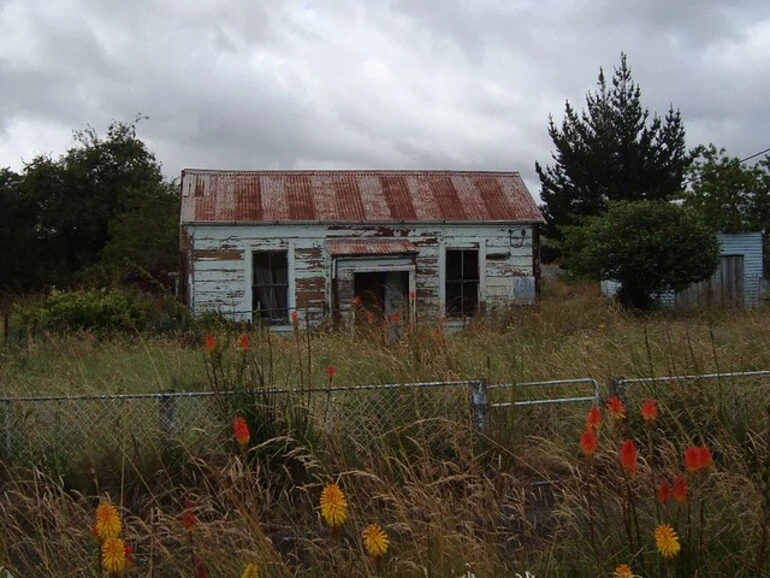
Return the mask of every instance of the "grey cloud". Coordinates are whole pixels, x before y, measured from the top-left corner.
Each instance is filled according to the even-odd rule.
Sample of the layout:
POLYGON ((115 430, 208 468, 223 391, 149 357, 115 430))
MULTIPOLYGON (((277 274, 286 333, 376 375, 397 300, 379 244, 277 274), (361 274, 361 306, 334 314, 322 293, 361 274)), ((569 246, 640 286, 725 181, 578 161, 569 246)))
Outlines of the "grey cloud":
MULTIPOLYGON (((682 111, 692 145, 709 140, 736 150, 765 148, 770 125, 767 95, 770 80, 756 67, 769 64, 762 47, 745 45, 749 27, 770 17, 760 2, 631 0, 620 3, 609 0, 531 0, 514 2, 308 1, 139 0, 135 2, 72 0, 73 13, 56 17, 57 0, 0 0, 0 131, 19 119, 75 129, 89 123, 102 129, 111 119, 130 120, 140 111, 151 118, 138 127, 172 178, 185 166, 236 168, 341 167, 519 169, 535 189, 534 161, 549 162, 551 146, 545 130, 549 111, 559 121, 565 99, 581 107, 601 65, 609 72, 625 49, 647 106, 663 115, 671 102, 682 111)), ((17 164, 18 156, 28 154, 0 132, 0 166, 17 164)))

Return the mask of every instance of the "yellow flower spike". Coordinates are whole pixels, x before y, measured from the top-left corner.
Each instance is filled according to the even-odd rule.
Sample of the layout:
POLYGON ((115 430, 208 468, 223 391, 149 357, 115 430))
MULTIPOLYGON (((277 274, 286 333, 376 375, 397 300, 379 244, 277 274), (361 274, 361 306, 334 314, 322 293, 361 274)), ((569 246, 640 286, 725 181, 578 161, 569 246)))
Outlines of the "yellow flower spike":
POLYGON ((111 576, 120 574, 126 568, 126 550, 124 542, 119 538, 106 538, 102 545, 102 564, 105 571, 111 576))
POLYGON ((362 535, 365 548, 368 554, 373 558, 377 558, 384 555, 387 551, 389 546, 389 540, 384 530, 377 524, 370 524, 363 530, 362 535))
POLYGON ((615 570, 613 574, 613 578, 634 578, 634 575, 629 565, 625 564, 620 564, 615 570))
POLYGON ((679 552, 681 548, 677 535, 673 528, 668 523, 661 523, 656 528, 654 533, 657 549, 663 557, 668 559, 676 556, 679 552))
POLYGON ((331 528, 342 526, 345 522, 347 518, 348 504, 344 494, 336 483, 329 483, 323 488, 320 499, 320 505, 322 517, 331 528))
POLYGON ((110 538, 117 538, 121 532, 121 522, 120 515, 116 507, 106 500, 102 500, 96 510, 95 519, 94 532, 99 541, 103 542, 110 538))
POLYGON ((259 576, 258 567, 256 562, 251 562, 246 565, 243 573, 241 578, 258 578, 259 576))

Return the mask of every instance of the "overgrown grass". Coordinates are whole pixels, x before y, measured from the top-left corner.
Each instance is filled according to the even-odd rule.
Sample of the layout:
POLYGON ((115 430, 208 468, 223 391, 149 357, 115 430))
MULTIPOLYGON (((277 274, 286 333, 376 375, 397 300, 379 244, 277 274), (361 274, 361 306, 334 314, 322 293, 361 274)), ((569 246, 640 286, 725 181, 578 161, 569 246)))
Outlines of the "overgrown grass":
MULTIPOLYGON (((327 365, 335 366, 334 385, 392 383, 483 378, 491 384, 577 377, 637 377, 770 369, 768 312, 657 312, 643 319, 620 311, 589 287, 552 283, 538 306, 507 311, 473 323, 461 333, 447 333, 429 324, 387 346, 383 328, 365 325, 348 332, 304 332, 281 336, 251 330, 248 352, 239 350, 239 328, 214 328, 217 352, 204 352, 202 333, 162 339, 133 334, 100 340, 89 334, 38 338, 2 349, 0 375, 6 394, 100 393, 242 388, 240 399, 210 405, 208 423, 198 423, 171 444, 142 445, 135 413, 124 412, 101 428, 121 428, 117 436, 129 441, 110 455, 83 447, 83 459, 29 468, 19 461, 7 463, 0 480, 6 500, 0 503, 0 563, 20 575, 100 576, 97 542, 89 535, 98 497, 109 495, 124 513, 124 538, 133 546, 136 563, 127 576, 196 576, 195 557, 203 559, 210 576, 238 576, 248 561, 258 561, 261 576, 460 576, 470 571, 477 576, 610 576, 619 563, 629 563, 644 576, 770 576, 770 561, 757 571, 762 532, 766 531, 770 494, 761 472, 770 472, 767 417, 768 380, 722 380, 634 386, 627 391, 627 418, 619 429, 603 423, 595 462, 589 468, 577 448, 587 407, 573 405, 491 410, 485 437, 474 430, 464 393, 454 397, 430 391, 378 391, 326 397, 327 365), (681 518, 682 563, 666 565, 658 559, 650 532, 663 514, 655 500, 655 484, 682 470, 682 449, 695 443, 711 447, 715 465, 697 488, 708 508, 700 526, 695 493, 687 524, 681 518), (622 439, 635 439, 640 453, 639 472, 631 482, 640 537, 629 542, 624 524, 627 496, 617 450, 622 439), (329 532, 317 512, 321 485, 336 480, 348 495, 351 517, 340 532, 329 532), (360 538, 362 528, 373 521, 385 527, 392 544, 381 569, 367 557, 360 538), (233 414, 245 415, 254 434, 246 454, 230 438, 229 421, 233 414), (637 411, 644 397, 655 397, 661 410, 651 439, 637 411), (315 396, 264 397, 266 386, 317 388, 315 396), (191 500, 199 521, 192 532, 181 525, 185 497, 191 500), (327 420, 329 398, 333 408, 334 421, 327 420)), ((510 399, 510 390, 491 390, 494 400, 510 399)))

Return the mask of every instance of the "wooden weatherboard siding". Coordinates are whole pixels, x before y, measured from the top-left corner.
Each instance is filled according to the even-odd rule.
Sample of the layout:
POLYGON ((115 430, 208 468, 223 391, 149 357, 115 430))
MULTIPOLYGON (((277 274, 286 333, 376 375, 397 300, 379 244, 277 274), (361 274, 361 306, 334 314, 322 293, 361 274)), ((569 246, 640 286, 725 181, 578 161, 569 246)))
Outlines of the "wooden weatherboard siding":
POLYGON ((735 234, 717 234, 720 245, 720 265, 712 278, 689 287, 676 296, 671 293, 661 295, 659 300, 662 304, 689 307, 708 305, 741 305, 747 308, 753 308, 759 305, 760 287, 763 275, 763 240, 761 231, 735 234), (736 289, 742 287, 742 299, 730 299, 731 295, 736 289), (742 279, 736 279, 735 275, 742 269, 742 279))
POLYGON ((515 295, 514 277, 534 279, 533 254, 533 224, 448 224, 436 223, 392 225, 331 225, 298 223, 266 224, 191 224, 187 226, 192 262, 188 273, 189 301, 195 314, 207 311, 218 311, 234 319, 251 320, 252 305, 251 272, 253 251, 287 249, 289 265, 289 308, 297 311, 311 323, 316 323, 330 314, 332 306, 332 258, 326 246, 328 239, 402 238, 413 243, 418 253, 413 255, 415 276, 416 310, 422 316, 441 317, 444 310, 444 257, 446 249, 463 248, 478 248, 480 268, 479 300, 486 311, 520 300, 530 302, 533 296, 528 294, 515 295))

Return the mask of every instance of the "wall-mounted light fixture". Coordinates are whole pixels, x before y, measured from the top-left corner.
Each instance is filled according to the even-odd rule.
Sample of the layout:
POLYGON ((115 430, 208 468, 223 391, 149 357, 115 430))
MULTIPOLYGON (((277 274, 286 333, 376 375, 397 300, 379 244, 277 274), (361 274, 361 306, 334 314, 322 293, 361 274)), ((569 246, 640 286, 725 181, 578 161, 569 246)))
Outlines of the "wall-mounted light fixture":
POLYGON ((520 248, 523 246, 526 236, 526 229, 522 228, 521 230, 517 231, 513 229, 509 229, 509 234, 510 246, 514 248, 520 248))

